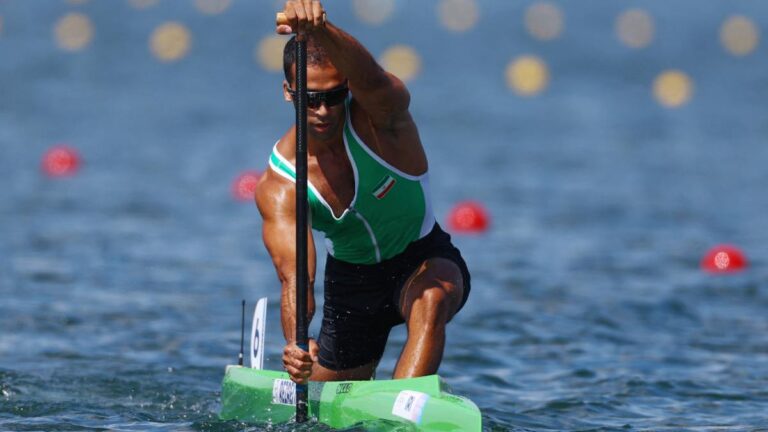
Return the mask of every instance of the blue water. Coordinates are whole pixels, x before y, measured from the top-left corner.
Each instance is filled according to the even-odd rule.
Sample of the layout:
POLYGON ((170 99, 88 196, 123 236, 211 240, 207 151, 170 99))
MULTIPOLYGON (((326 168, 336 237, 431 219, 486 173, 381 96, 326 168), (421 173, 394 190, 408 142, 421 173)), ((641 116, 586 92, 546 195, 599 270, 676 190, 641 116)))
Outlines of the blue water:
MULTIPOLYGON (((422 56, 422 74, 410 83, 412 106, 430 161, 435 211, 442 222, 456 201, 471 198, 485 203, 493 224, 486 234, 454 237, 472 271, 474 288, 469 303, 451 324, 441 373, 458 393, 473 399, 483 411, 485 430, 768 430, 768 193, 768 86, 768 48, 762 42, 751 56, 736 59, 721 49, 717 32, 724 18, 736 12, 750 16, 759 27, 768 29, 768 5, 758 1, 651 1, 641 3, 656 18, 656 39, 640 52, 623 47, 614 36, 613 19, 631 4, 607 1, 557 2, 565 14, 565 31, 558 41, 538 42, 526 34, 521 19, 529 2, 481 2, 480 26, 462 35, 446 33, 434 17, 436 1, 406 8, 403 0, 389 22, 373 29, 356 20, 346 2, 329 2, 332 19, 359 37, 377 56, 394 43, 409 43, 422 56), (505 87, 504 68, 520 54, 536 54, 550 66, 551 84, 538 98, 522 99, 505 87), (661 70, 683 69, 695 84, 690 104, 675 110, 662 109, 652 97, 651 84, 661 70), (751 265, 744 273, 714 277, 699 271, 699 259, 716 243, 735 243, 746 252, 751 265)), ((3 180, 0 195, 0 430, 261 430, 217 419, 220 381, 226 364, 235 362, 239 346, 240 300, 270 297, 266 366, 280 368, 279 284, 260 238, 260 220, 254 206, 233 201, 229 184, 243 170, 265 168, 270 147, 292 122, 292 107, 280 100, 280 76, 261 69, 252 59, 258 40, 270 34, 275 1, 236 2, 223 16, 203 17, 190 2, 167 1, 141 12, 122 1, 92 1, 80 7, 53 0, 0 0, 0 170, 3 180), (150 32, 167 19, 183 22, 194 35, 191 54, 174 65, 155 62, 146 47, 150 32), (95 37, 88 49, 74 54, 58 51, 52 39, 52 24, 69 10, 87 14, 94 21, 95 37), (85 165, 75 178, 51 181, 39 172, 41 153, 60 141, 79 149, 85 165)), ((378 375, 389 376, 406 334, 394 331, 378 375)))

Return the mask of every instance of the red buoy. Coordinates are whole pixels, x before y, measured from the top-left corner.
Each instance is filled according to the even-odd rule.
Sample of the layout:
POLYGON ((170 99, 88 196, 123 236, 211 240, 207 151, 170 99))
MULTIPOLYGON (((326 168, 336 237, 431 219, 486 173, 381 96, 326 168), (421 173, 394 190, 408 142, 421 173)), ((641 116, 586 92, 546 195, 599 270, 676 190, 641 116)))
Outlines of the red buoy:
POLYGON ((74 175, 78 170, 80 166, 80 158, 76 150, 65 145, 57 145, 47 150, 42 159, 41 167, 44 173, 51 177, 62 177, 74 175))
POLYGON ((246 171, 237 177, 232 184, 232 193, 234 198, 240 201, 248 201, 253 200, 256 189, 258 185, 261 174, 256 171, 246 171))
POLYGON ((701 268, 706 271, 712 273, 723 273, 736 272, 744 270, 748 264, 744 253, 737 247, 730 245, 717 245, 709 250, 702 259, 701 264, 701 268))
POLYGON ((489 225, 489 219, 487 211, 480 203, 472 201, 465 201, 457 204, 451 211, 449 215, 449 225, 450 229, 456 232, 467 233, 478 233, 486 231, 489 225))

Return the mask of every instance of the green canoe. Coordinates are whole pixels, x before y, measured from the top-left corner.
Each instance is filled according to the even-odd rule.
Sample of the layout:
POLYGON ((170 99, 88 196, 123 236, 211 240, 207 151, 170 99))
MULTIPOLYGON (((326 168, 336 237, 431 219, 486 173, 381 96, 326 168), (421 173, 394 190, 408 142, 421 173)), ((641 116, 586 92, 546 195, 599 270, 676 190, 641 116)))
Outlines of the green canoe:
MULTIPOLYGON (((318 421, 333 428, 347 428, 357 424, 375 421, 390 421, 412 426, 416 429, 427 431, 460 431, 464 432, 481 431, 481 413, 477 406, 469 399, 449 393, 447 386, 438 375, 396 380, 311 382, 309 386, 309 414, 318 421)), ((222 402, 221 419, 270 424, 280 424, 292 421, 295 414, 294 385, 286 373, 235 366, 228 366, 223 381, 221 398, 222 402)))

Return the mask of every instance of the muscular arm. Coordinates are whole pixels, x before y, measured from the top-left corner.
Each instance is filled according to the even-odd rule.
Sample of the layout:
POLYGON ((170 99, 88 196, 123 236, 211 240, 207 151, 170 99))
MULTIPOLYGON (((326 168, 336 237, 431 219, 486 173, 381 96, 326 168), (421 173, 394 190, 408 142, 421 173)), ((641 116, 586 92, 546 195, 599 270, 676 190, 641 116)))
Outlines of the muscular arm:
POLYGON ((394 129, 404 116, 409 120, 408 109, 410 102, 410 95, 403 82, 393 75, 383 70, 366 48, 352 36, 328 21, 322 24, 323 8, 319 1, 303 0, 290 1, 288 0, 284 12, 290 25, 278 25, 277 32, 283 34, 290 34, 294 28, 306 29, 311 32, 311 37, 321 44, 329 54, 331 62, 349 81, 349 86, 357 101, 368 114, 375 125, 382 128, 394 129))
MULTIPOLYGON (((257 188, 255 200, 263 219, 263 240, 272 259, 282 287, 281 300, 281 321, 285 339, 289 342, 295 341, 296 306, 296 269, 295 188, 294 184, 280 177, 269 169, 257 188)), ((308 270, 309 276, 307 306, 309 323, 315 311, 313 287, 315 277, 316 257, 312 234, 310 229, 308 235, 308 270)))
POLYGON ((383 70, 374 58, 362 44, 343 30, 328 22, 324 27, 317 30, 313 33, 313 37, 322 44, 329 54, 332 63, 348 79, 350 88, 356 99, 370 116, 374 123, 383 126, 387 126, 408 110, 410 99, 409 93, 402 81, 393 75, 383 70))

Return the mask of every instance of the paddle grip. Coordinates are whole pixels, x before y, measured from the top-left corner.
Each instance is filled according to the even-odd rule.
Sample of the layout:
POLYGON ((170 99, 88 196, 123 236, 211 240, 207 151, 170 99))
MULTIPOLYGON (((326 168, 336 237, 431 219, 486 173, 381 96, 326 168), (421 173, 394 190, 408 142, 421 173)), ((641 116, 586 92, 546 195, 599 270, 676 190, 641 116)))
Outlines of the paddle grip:
MULTIPOLYGON (((276 15, 276 24, 279 25, 289 25, 290 27, 290 23, 286 15, 282 12, 278 12, 276 15)), ((327 15, 324 11, 321 20, 324 25, 327 21, 327 15)))

